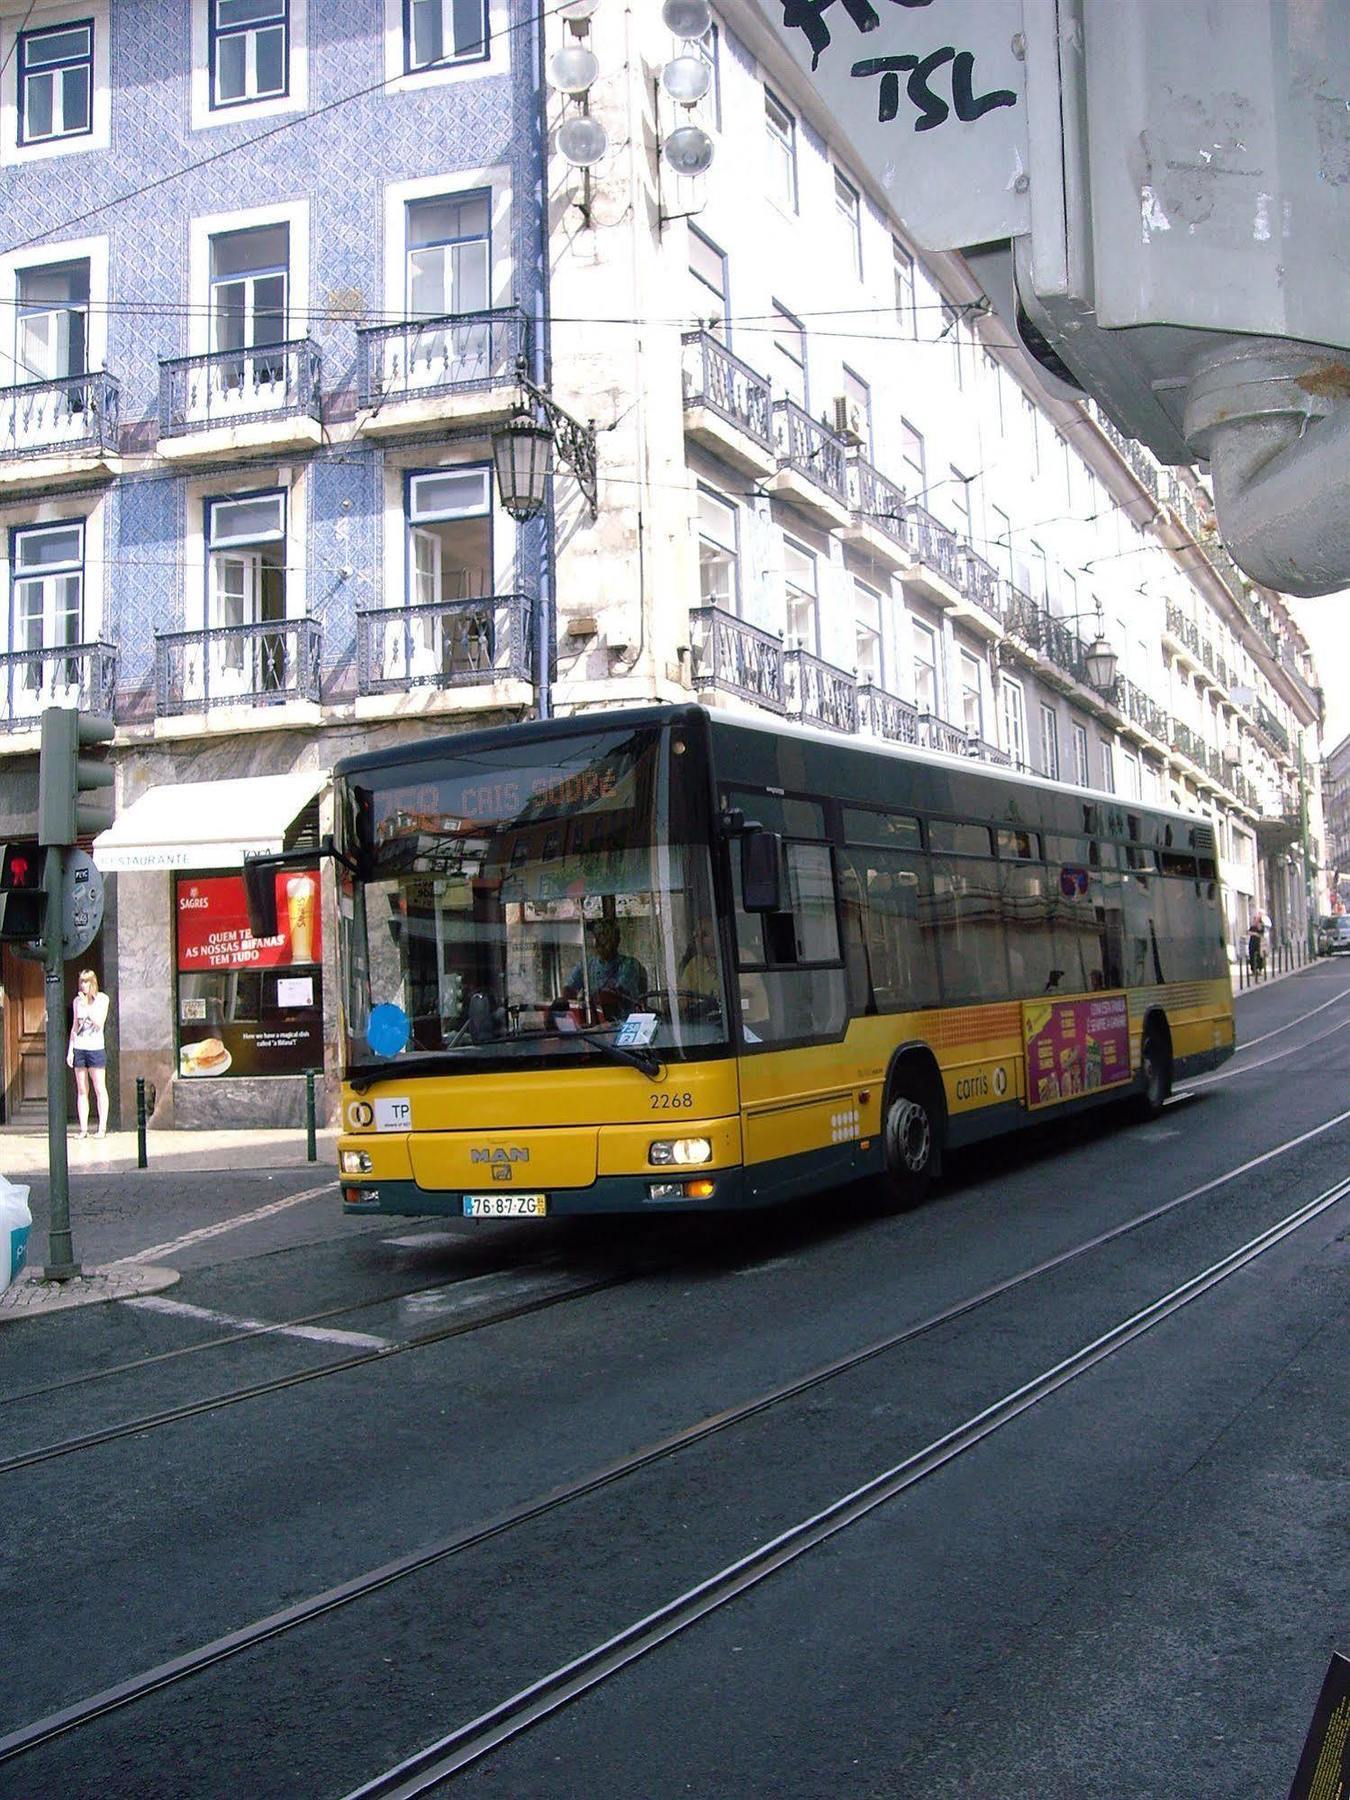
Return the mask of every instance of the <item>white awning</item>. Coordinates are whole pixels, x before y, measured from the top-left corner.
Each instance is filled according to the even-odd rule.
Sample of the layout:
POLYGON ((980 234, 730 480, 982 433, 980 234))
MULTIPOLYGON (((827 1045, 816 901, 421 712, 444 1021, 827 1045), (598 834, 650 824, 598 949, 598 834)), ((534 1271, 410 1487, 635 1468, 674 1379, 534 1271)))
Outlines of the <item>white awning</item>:
POLYGON ((200 870, 241 867, 245 855, 281 851, 284 837, 302 810, 311 803, 329 778, 324 770, 298 773, 157 786, 146 791, 94 840, 93 854, 96 865, 104 872, 151 870, 200 870))

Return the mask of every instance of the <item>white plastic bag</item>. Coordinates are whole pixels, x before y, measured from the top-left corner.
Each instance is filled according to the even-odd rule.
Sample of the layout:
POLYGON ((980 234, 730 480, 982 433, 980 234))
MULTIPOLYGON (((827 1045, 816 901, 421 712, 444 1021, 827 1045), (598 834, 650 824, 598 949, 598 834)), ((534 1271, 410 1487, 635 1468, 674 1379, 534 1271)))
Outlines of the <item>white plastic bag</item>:
POLYGON ((21 1273, 26 1263, 32 1216, 28 1202, 29 1186, 11 1184, 5 1177, 0 1176, 0 1292, 4 1291, 21 1273))

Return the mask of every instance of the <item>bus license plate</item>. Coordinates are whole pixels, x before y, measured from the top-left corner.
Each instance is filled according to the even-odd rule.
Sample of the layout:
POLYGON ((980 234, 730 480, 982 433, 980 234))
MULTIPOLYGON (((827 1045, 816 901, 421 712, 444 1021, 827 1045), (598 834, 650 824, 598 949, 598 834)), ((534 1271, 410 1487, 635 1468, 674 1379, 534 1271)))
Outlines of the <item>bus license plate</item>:
POLYGON ((477 1218, 544 1217, 547 1211, 547 1196, 543 1194, 488 1194, 484 1195, 464 1195, 463 1200, 463 1216, 477 1218))

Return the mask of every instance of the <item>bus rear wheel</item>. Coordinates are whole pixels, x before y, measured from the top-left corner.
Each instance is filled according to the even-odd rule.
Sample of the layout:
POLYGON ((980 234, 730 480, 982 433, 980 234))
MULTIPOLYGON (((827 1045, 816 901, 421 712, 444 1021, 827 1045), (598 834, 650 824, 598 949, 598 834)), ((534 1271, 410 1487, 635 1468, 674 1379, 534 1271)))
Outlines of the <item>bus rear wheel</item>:
POLYGON ((1141 1091, 1137 1103, 1138 1115, 1144 1119, 1154 1119, 1160 1115, 1171 1092, 1172 1078, 1172 1063, 1170 1043, 1165 1029, 1154 1021, 1146 1026, 1141 1047, 1140 1062, 1141 1091))
POLYGON ((883 1128, 883 1141, 885 1158, 884 1191, 888 1210, 899 1211, 918 1206, 927 1196, 939 1163, 941 1113, 932 1087, 917 1074, 901 1074, 891 1091, 883 1128))

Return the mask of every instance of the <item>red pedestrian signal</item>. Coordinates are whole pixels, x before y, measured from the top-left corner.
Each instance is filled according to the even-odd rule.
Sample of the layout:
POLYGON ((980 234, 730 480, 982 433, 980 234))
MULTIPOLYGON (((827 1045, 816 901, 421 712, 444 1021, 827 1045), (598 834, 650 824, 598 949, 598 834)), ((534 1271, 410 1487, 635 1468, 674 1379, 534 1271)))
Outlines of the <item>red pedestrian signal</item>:
POLYGON ((31 942, 42 939, 45 925, 46 896, 42 883, 42 857, 38 845, 32 842, 7 843, 0 848, 0 941, 31 942))

